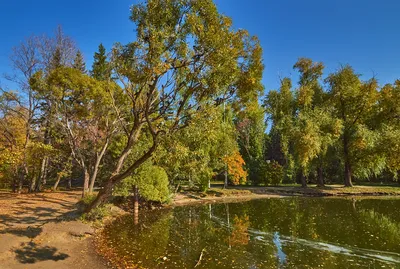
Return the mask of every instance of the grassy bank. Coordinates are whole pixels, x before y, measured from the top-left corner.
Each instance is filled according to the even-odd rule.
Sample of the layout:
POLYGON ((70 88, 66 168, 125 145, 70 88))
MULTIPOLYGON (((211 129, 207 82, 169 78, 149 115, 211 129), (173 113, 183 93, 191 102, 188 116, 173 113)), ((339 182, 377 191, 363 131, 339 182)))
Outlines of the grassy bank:
POLYGON ((309 185, 308 188, 303 188, 297 185, 287 185, 262 187, 240 186, 230 187, 226 189, 219 185, 217 185, 205 192, 187 190, 177 193, 173 201, 173 205, 183 205, 187 204, 212 202, 220 200, 227 200, 232 201, 236 200, 269 198, 273 197, 292 196, 320 197, 339 196, 400 196, 400 186, 363 185, 355 186, 351 188, 345 187, 341 185, 328 185, 322 188, 315 185, 309 185))

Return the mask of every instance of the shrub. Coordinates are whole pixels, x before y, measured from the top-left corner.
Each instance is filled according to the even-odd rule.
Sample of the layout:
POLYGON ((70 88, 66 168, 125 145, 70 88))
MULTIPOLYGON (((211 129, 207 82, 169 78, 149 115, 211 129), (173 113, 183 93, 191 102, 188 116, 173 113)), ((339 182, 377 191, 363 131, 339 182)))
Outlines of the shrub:
POLYGON ((96 221, 101 220, 109 216, 111 216, 111 213, 113 205, 111 204, 105 204, 101 206, 93 209, 90 212, 83 214, 81 218, 86 221, 96 221))
POLYGON ((139 189, 140 195, 143 198, 149 201, 153 201, 158 202, 165 203, 169 201, 171 197, 171 193, 169 187, 169 183, 168 176, 163 168, 149 164, 146 164, 136 173, 132 176, 125 179, 122 183, 118 185, 114 191, 114 195, 118 195, 126 197, 129 196, 134 186, 137 185, 139 189))

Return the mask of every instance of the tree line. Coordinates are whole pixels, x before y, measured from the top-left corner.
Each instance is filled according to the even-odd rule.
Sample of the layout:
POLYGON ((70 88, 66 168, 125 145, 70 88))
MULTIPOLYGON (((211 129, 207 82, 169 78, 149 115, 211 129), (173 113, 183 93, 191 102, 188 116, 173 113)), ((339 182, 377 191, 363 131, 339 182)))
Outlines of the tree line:
POLYGON ((280 90, 265 92, 261 81, 264 67, 261 47, 257 38, 246 31, 234 29, 230 18, 219 13, 212 0, 189 1, 167 0, 149 0, 132 6, 130 19, 136 26, 136 40, 127 44, 116 43, 108 52, 102 44, 94 55, 92 68, 88 70, 83 56, 71 37, 66 36, 60 26, 53 36, 31 36, 14 48, 10 58, 14 73, 6 76, 10 87, 1 87, 0 106, 0 172, 1 182, 20 193, 25 186, 30 192, 41 191, 44 185, 51 183, 55 191, 62 181, 70 188, 77 181, 82 186, 84 196, 93 192, 95 185, 102 187, 90 207, 98 207, 113 193, 127 195, 133 191, 150 200, 167 201, 171 191, 183 181, 207 190, 211 180, 220 179, 235 185, 244 184, 263 185, 300 182, 305 188, 308 182, 316 182, 320 185, 333 182, 342 182, 347 186, 352 186, 352 180, 396 180, 400 165, 399 153, 400 81, 380 87, 376 78, 365 81, 348 65, 331 74, 323 75, 324 65, 302 57, 293 67, 300 75, 295 85, 289 78, 282 78, 280 90))

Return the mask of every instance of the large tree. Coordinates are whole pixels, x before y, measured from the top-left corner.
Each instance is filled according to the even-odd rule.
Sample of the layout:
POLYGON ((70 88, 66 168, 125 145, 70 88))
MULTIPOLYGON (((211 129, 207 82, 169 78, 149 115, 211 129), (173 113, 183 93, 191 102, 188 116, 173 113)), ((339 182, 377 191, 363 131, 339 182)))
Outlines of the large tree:
POLYGON ((342 152, 341 156, 344 163, 344 180, 345 186, 353 186, 352 180, 354 172, 360 177, 366 177, 371 175, 380 169, 381 165, 381 158, 376 158, 370 159, 377 142, 377 133, 368 124, 368 120, 373 112, 379 98, 377 80, 373 78, 367 81, 362 81, 357 73, 349 66, 344 66, 334 73, 328 76, 327 80, 329 87, 330 101, 336 116, 342 123, 341 140, 342 152))
POLYGON ((62 132, 65 140, 69 145, 72 156, 81 169, 84 178, 83 195, 92 191, 95 183, 101 162, 108 148, 110 141, 118 128, 118 118, 114 109, 117 108, 114 102, 121 96, 121 91, 119 86, 112 82, 106 81, 99 81, 89 76, 74 68, 62 67, 54 70, 45 76, 42 72, 38 72, 31 80, 31 87, 37 91, 44 99, 53 104, 54 115, 58 119, 56 123, 62 132))
POLYGON ((118 156, 111 175, 105 182, 103 188, 89 208, 89 210, 100 205, 111 194, 113 187, 131 174, 152 156, 158 145, 160 137, 166 133, 170 134, 189 125, 194 115, 200 113, 210 105, 217 104, 230 96, 244 96, 259 90, 257 80, 251 78, 252 74, 249 70, 255 48, 259 48, 258 41, 248 35, 246 31, 236 31, 232 29, 232 22, 229 18, 218 13, 216 6, 211 0, 192 1, 188 0, 149 0, 132 7, 131 19, 136 25, 137 40, 124 46, 119 44, 114 47, 112 59, 115 75, 121 83, 129 109, 119 112, 121 122, 125 130, 123 134, 125 138, 124 148, 118 156), (134 150, 138 142, 147 135, 152 139, 149 147, 143 151, 139 151, 138 157, 131 161, 128 157, 134 150), (240 88, 240 83, 244 81, 251 82, 244 88, 240 88))

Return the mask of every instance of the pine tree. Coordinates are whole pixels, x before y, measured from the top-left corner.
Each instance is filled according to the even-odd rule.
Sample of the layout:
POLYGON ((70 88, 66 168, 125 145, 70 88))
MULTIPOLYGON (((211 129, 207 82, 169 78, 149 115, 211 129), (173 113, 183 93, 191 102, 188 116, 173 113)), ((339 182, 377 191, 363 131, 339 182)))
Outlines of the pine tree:
POLYGON ((72 67, 80 71, 84 74, 86 73, 86 66, 83 57, 82 53, 78 50, 74 59, 74 61, 72 67))
POLYGON ((53 55, 52 56, 50 64, 50 69, 53 70, 62 66, 62 53, 60 48, 58 46, 55 50, 53 55))
POLYGON ((99 46, 99 51, 94 54, 94 61, 92 67, 91 76, 98 80, 109 80, 111 77, 111 72, 110 70, 108 60, 107 62, 106 50, 102 43, 99 46))

